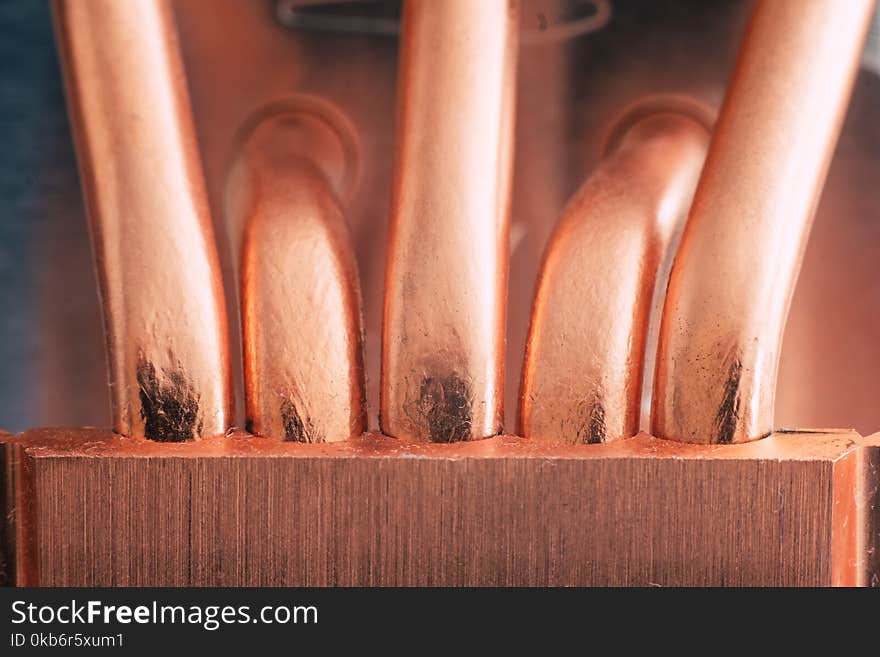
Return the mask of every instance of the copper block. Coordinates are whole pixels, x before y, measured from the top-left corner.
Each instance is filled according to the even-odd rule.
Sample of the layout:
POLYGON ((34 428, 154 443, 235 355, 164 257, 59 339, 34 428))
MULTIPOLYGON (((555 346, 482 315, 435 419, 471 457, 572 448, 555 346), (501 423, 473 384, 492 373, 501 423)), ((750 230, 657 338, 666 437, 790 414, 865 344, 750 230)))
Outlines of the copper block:
POLYGON ((88 428, 34 430, 8 439, 3 454, 5 485, 13 491, 7 509, 16 557, 12 567, 17 585, 860 585, 878 583, 877 543, 880 518, 876 473, 880 466, 880 435, 865 439, 851 432, 780 433, 758 442, 726 446, 680 444, 643 435, 599 445, 551 446, 508 436, 455 444, 411 443, 374 435, 332 444, 281 443, 239 434, 228 439, 161 445, 88 428))

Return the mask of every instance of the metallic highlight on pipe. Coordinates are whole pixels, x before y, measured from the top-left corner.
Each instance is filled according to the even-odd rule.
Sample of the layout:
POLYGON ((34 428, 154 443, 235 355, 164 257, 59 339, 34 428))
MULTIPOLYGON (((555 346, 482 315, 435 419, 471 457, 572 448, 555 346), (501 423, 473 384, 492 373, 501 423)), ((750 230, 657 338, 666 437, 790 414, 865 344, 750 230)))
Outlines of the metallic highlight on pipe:
POLYGON ((514 90, 517 42, 518 4, 507 0, 408 0, 404 8, 399 94, 398 128, 384 310, 380 425, 385 434, 425 441, 446 442, 483 438, 501 432, 503 417, 503 370, 514 90))
POLYGON ((300 97, 274 104, 259 112, 244 128, 227 187, 227 209, 244 228, 241 265, 241 297, 247 430, 281 440, 303 442, 334 442, 360 435, 366 428, 366 412, 361 295, 354 252, 340 202, 353 184, 357 147, 354 131, 343 117, 318 101, 300 97))
POLYGON ((605 158, 567 206, 546 249, 534 303, 523 369, 519 416, 519 434, 552 443, 587 444, 634 436, 638 432, 646 343, 655 289, 663 284, 661 273, 681 230, 703 164, 710 137, 712 115, 698 103, 685 97, 666 96, 644 99, 625 112, 608 137, 605 158))
POLYGON ((227 325, 220 270, 171 7, 164 0, 88 0, 55 0, 54 13, 103 306, 108 353, 114 431, 159 441, 179 441, 223 434, 228 428, 232 406, 227 325))
POLYGON ((872 0, 809 0, 759 0, 755 7, 717 126, 670 280, 660 334, 653 402, 652 432, 659 437, 693 443, 738 443, 767 436, 773 429, 774 398, 780 347, 789 305, 815 209, 844 116, 872 10, 872 0))

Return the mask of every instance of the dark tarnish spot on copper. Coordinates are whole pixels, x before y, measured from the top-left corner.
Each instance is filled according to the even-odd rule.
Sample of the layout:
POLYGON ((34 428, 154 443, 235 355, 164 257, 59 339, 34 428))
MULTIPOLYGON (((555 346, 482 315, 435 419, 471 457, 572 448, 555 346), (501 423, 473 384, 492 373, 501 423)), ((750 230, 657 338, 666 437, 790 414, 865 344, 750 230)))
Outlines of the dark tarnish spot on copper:
POLYGON ((601 397, 597 395, 591 407, 589 419, 588 430, 586 437, 586 444, 598 444, 605 441, 607 432, 605 421, 605 412, 601 397))
POLYGON ((468 440, 471 436, 473 395, 469 384, 454 373, 445 377, 425 376, 421 380, 418 400, 414 403, 415 408, 408 415, 425 431, 432 442, 445 443, 468 440))
POLYGON ((324 442, 324 437, 318 434, 310 417, 301 415, 294 402, 287 398, 282 398, 280 408, 285 435, 284 437, 285 441, 305 443, 319 443, 324 442))
POLYGON ((742 371, 742 364, 740 358, 735 358, 729 368, 720 405, 715 419, 717 431, 717 443, 722 444, 732 444, 740 413, 741 399, 739 388, 742 371))
POLYGON ((577 408, 572 417, 576 419, 574 439, 574 444, 599 444, 605 442, 607 438, 606 416, 603 399, 599 392, 595 392, 590 399, 584 399, 578 403, 577 408))
POLYGON ((144 433, 146 438, 160 442, 180 442, 193 439, 202 431, 202 423, 199 417, 199 398, 182 368, 163 370, 158 374, 154 366, 141 351, 138 355, 137 368, 137 377, 141 405, 140 414, 144 422, 144 433))

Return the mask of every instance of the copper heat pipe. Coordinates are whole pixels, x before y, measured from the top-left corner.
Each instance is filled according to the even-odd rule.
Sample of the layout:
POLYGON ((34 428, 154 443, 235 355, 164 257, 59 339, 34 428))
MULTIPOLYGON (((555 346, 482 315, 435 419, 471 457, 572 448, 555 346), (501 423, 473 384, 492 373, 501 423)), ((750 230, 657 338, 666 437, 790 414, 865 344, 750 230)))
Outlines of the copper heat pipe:
POLYGON ((54 15, 102 299, 110 375, 113 428, 118 433, 161 441, 178 441, 223 434, 231 423, 231 393, 227 323, 218 259, 173 16, 165 0, 88 0, 55 0, 54 15))
POLYGON ((718 122, 672 272, 660 332, 653 400, 652 433, 658 437, 694 443, 737 443, 764 437, 773 430, 774 396, 782 334, 815 208, 845 113, 874 3, 870 0, 809 0, 759 0, 756 4, 718 122))
POLYGON ((602 162, 569 203, 547 247, 535 297, 523 371, 519 434, 546 442, 582 444, 633 436, 638 432, 646 342, 655 288, 662 285, 659 275, 681 230, 708 147, 712 118, 710 110, 685 97, 666 96, 645 99, 624 112, 611 131, 602 162))
POLYGON ((518 24, 518 4, 502 0, 409 0, 405 3, 402 29, 398 119, 384 311, 380 421, 382 431, 388 435, 426 441, 443 442, 483 438, 501 432, 503 415, 503 372, 513 114, 518 24))
POLYGON ((356 141, 346 119, 319 101, 302 97, 272 104, 249 121, 242 132, 239 151, 227 184, 227 210, 234 225, 244 225, 241 267, 241 299, 247 429, 256 434, 298 442, 335 442, 359 435, 366 429, 361 295, 350 235, 340 204, 352 187, 356 161, 356 141))

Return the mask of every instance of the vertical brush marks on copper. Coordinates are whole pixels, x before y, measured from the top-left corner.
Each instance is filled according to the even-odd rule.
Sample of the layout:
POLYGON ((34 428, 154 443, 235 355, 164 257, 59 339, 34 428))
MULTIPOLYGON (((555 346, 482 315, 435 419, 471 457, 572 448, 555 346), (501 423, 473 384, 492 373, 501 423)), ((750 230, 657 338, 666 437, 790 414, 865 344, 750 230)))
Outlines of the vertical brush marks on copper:
POLYGON ((144 423, 144 433, 146 438, 160 442, 180 442, 194 439, 202 432, 203 424, 200 414, 200 399, 191 380, 179 364, 171 369, 158 369, 141 350, 138 354, 136 375, 139 389, 140 415, 144 423))

